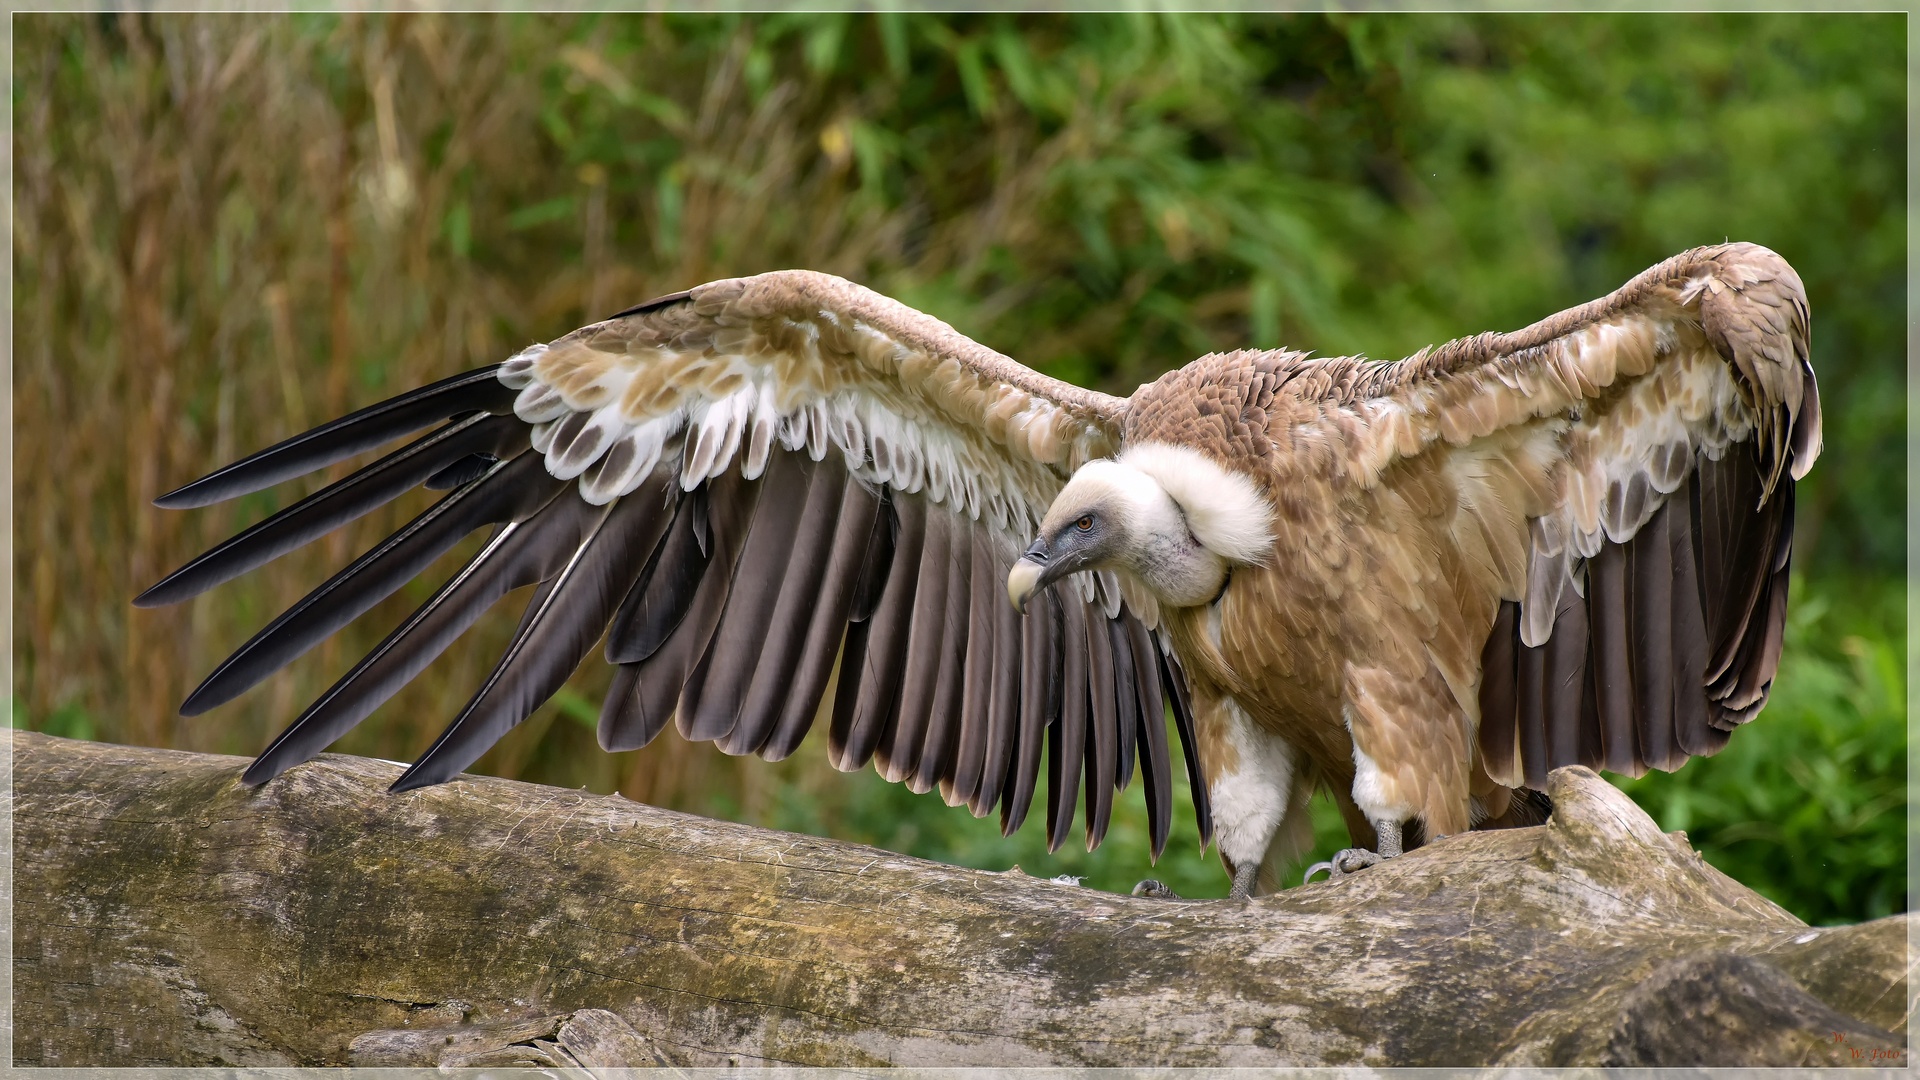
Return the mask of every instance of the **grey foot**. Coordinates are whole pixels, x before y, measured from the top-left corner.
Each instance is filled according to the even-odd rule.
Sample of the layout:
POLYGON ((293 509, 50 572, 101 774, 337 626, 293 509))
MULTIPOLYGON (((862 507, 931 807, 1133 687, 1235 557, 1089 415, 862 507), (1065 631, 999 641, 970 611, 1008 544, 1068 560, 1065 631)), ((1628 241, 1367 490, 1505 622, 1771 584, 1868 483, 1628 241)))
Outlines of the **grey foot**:
POLYGON ((1228 898, 1245 902, 1251 899, 1258 874, 1258 863, 1236 867, 1228 898))
POLYGON ((1303 884, 1309 884, 1316 873, 1322 870, 1329 871, 1329 881, 1336 880, 1382 861, 1383 856, 1372 851, 1358 848, 1349 848, 1336 853, 1332 859, 1314 864, 1308 868, 1303 878, 1303 884))
POLYGON ((1132 895, 1143 897, 1161 899, 1180 899, 1177 893, 1168 885, 1158 880, 1146 879, 1136 884, 1132 891, 1132 895))

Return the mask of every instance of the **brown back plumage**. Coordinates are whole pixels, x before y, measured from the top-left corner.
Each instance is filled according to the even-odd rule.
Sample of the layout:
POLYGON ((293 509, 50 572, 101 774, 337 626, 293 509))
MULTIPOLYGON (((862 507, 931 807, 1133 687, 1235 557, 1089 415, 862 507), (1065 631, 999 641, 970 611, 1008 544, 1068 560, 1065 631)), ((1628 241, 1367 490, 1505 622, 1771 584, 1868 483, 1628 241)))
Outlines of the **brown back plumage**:
MULTIPOLYGON (((1438 696, 1407 689, 1404 708, 1379 706, 1375 738, 1429 761, 1457 743, 1455 724, 1469 726, 1481 769, 1506 786, 1543 786, 1548 769, 1575 763, 1636 774, 1714 752, 1763 705, 1779 658, 1792 530, 1792 478, 1804 475, 1820 447, 1818 391, 1808 359, 1808 314, 1801 281, 1778 255, 1750 244, 1689 250, 1642 273, 1614 293, 1512 333, 1482 333, 1392 363, 1280 351, 1213 354, 1140 389, 1125 416, 1125 441, 1187 444, 1255 477, 1275 504, 1277 541, 1271 564, 1239 572, 1223 603, 1217 665, 1196 668, 1317 759, 1330 777, 1351 776, 1348 697, 1360 685, 1442 686, 1438 696)), ((1199 658, 1215 653, 1196 621, 1168 617, 1169 629, 1199 658)))

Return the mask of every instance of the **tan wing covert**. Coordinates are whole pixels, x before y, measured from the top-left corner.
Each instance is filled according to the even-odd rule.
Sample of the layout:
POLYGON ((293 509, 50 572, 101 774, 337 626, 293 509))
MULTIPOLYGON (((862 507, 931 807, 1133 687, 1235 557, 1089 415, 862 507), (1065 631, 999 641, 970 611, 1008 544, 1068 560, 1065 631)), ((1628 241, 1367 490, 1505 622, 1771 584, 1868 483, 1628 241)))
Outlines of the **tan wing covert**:
MULTIPOLYGON (((1506 785, 1543 787, 1547 769, 1572 762, 1634 774, 1712 752, 1764 703, 1779 656, 1791 538, 1792 480, 1805 474, 1820 450, 1819 396, 1809 360, 1807 303, 1798 275, 1771 250, 1732 243, 1683 253, 1650 269, 1611 295, 1510 334, 1481 334, 1392 363, 1276 352, 1210 356, 1143 389, 1131 399, 1126 439, 1196 446, 1260 479, 1276 507, 1274 561, 1237 577, 1222 610, 1225 689, 1271 703, 1274 722, 1331 770, 1352 770, 1342 702, 1359 702, 1347 723, 1373 723, 1372 744, 1418 762, 1455 758, 1454 745, 1475 738, 1488 776, 1506 785), (1403 707, 1383 705, 1382 686, 1404 699, 1403 707)), ((1442 785, 1464 795, 1465 774, 1442 785)))
POLYGON ((1613 294, 1511 334, 1480 334, 1393 364, 1352 367, 1347 385, 1325 397, 1328 436, 1350 440, 1345 483, 1365 492, 1386 536, 1378 569, 1387 599, 1413 614, 1420 646, 1476 728, 1487 774, 1500 783, 1541 788, 1549 769, 1574 762, 1635 775, 1719 750, 1731 729, 1760 711, 1777 665, 1785 616, 1793 486, 1818 456, 1821 441, 1817 385, 1810 365, 1808 312, 1803 286, 1791 267, 1765 247, 1731 244, 1688 251, 1644 272, 1613 294))

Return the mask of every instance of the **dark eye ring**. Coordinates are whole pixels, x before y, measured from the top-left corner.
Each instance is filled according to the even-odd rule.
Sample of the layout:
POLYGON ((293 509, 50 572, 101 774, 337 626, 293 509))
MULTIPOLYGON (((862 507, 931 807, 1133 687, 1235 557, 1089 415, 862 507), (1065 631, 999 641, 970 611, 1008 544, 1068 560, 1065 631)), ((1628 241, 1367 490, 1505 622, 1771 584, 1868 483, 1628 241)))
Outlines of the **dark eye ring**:
POLYGON ((1090 531, 1093 524, 1093 518, 1089 515, 1080 518, 1076 523, 1076 528, 1083 532, 1090 531))

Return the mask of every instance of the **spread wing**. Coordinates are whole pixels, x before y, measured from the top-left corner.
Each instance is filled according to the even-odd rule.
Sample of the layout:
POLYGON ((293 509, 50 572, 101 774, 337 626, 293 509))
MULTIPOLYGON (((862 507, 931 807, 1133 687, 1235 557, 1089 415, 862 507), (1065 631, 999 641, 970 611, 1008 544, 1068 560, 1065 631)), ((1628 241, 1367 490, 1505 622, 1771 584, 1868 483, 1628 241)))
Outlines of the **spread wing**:
POLYGON ((407 683, 509 590, 537 584, 507 651, 451 725, 394 785, 398 791, 451 779, 555 692, 599 641, 617 670, 600 716, 599 741, 611 751, 645 746, 673 719, 682 736, 777 760, 800 745, 832 681, 830 759, 844 771, 866 765, 984 815, 998 803, 1006 831, 1019 827, 1035 792, 1043 739, 1049 747, 1049 841, 1064 841, 1084 776, 1089 848, 1105 833, 1113 795, 1143 762, 1154 855, 1164 847, 1172 801, 1161 695, 1180 675, 1110 580, 1083 577, 1022 620, 1003 592, 1008 570, 1071 470, 1113 450, 1126 402, 1040 376, 925 315, 836 277, 797 271, 720 281, 640 306, 513 357, 368 408, 239 461, 157 500, 162 507, 200 507, 304 474, 438 423, 433 431, 204 554, 141 595, 143 606, 179 602, 305 543, 421 484, 451 493, 289 609, 221 664, 185 701, 191 716, 240 694, 388 596, 474 529, 494 529, 482 551, 277 737, 244 777, 258 784, 319 753, 407 683))
POLYGON ((1479 746, 1490 778, 1540 789, 1550 768, 1576 763, 1636 775, 1719 750, 1733 728, 1757 715, 1767 697, 1782 645, 1793 522, 1793 483, 1814 463, 1822 442, 1804 288, 1791 267, 1765 247, 1732 244, 1693 250, 1651 268, 1612 295, 1512 334, 1483 334, 1396 363, 1352 368, 1326 421, 1358 420, 1352 479, 1377 491, 1376 503, 1431 522, 1444 543, 1388 561, 1380 583, 1418 617, 1424 649, 1470 716, 1477 709, 1479 746))

